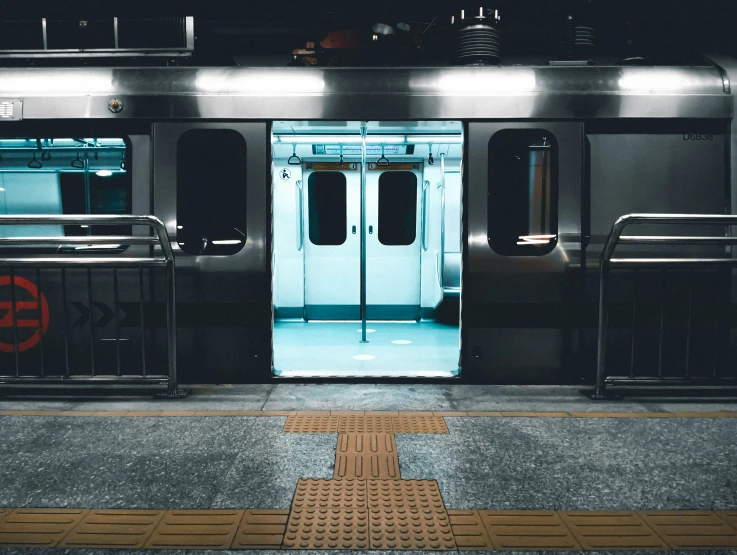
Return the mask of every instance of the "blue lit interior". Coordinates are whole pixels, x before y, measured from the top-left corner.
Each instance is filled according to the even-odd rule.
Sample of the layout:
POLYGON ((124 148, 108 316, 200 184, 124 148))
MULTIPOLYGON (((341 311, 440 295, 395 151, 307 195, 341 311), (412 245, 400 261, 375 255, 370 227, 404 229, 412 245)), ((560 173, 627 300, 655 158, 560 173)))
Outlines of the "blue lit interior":
MULTIPOLYGON (((126 144, 121 138, 2 138, 0 142, 0 215, 106 214, 129 213, 130 196, 126 182, 126 144)), ((77 235, 93 233, 92 229, 83 229, 79 226, 7 226, 0 226, 0 237, 27 237, 77 235)))
POLYGON ((461 122, 369 122, 366 129, 365 222, 361 229, 361 122, 275 122, 272 129, 273 181, 273 297, 274 311, 273 360, 275 374, 281 377, 449 377, 458 375, 460 346, 459 315, 461 263, 461 179, 463 132, 461 122), (361 260, 361 232, 366 238, 366 305, 360 303, 361 260), (367 342, 362 342, 361 308, 367 314, 367 342), (379 184, 384 172, 401 172, 404 176, 395 175, 379 184), (395 185, 397 189, 397 202, 390 199, 395 185))

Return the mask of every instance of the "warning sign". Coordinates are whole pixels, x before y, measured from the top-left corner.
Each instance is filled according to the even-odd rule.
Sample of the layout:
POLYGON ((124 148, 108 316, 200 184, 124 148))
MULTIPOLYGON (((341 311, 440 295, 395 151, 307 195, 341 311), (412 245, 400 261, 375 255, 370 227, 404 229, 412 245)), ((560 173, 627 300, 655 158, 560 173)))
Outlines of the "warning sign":
MULTIPOLYGON (((41 322, 39 322, 39 293, 36 285, 23 277, 14 276, 12 286, 10 276, 0 276, 0 295, 4 298, 12 298, 12 292, 6 293, 3 288, 15 287, 15 311, 12 301, 0 301, 0 330, 17 327, 17 351, 22 352, 32 348, 38 344, 42 335, 46 333, 49 323, 49 312, 48 305, 45 295, 40 294, 40 312, 41 322), (24 319, 18 316, 23 313, 24 319)), ((14 344, 0 341, 0 352, 15 352, 14 344)), ((7 334, 3 334, 6 339, 7 334)))

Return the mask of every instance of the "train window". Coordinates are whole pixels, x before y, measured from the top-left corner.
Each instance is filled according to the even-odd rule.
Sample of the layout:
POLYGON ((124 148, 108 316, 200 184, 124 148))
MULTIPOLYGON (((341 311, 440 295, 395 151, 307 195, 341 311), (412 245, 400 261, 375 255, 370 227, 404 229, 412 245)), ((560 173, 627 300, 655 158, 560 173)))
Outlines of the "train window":
POLYGON ((488 201, 488 243, 497 254, 512 256, 544 255, 552 251, 557 243, 557 142, 552 133, 542 129, 507 129, 494 133, 489 142, 488 158, 489 164, 488 201))
POLYGON ((240 251, 246 242, 246 213, 247 149, 245 140, 238 132, 228 129, 190 129, 179 138, 177 149, 177 241, 183 252, 193 255, 231 255, 240 251))
POLYGON ((346 177, 342 172, 311 172, 308 181, 308 205, 309 239, 315 245, 342 245, 347 239, 347 194, 346 177))
MULTIPOLYGON (((121 138, 58 138, 0 138, 0 214, 21 214, 25 215, 44 214, 131 214, 131 190, 130 165, 125 141, 121 138)), ((80 236, 89 235, 117 235, 130 233, 130 228, 95 226, 49 225, 25 226, 0 226, 0 237, 80 236)), ((19 247, 17 249, 48 250, 55 247, 19 247)), ((89 245, 68 248, 90 250, 89 245)))
POLYGON ((417 222, 417 176, 411 172, 388 171, 381 174, 379 179, 378 210, 378 240, 385 245, 410 245, 415 242, 417 222))

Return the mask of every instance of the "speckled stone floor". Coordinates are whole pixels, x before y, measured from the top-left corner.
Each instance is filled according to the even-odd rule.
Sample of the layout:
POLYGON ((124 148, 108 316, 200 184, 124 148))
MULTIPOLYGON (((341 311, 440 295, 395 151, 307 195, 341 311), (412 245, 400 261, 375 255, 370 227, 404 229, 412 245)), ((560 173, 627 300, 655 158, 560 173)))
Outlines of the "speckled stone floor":
MULTIPOLYGON (((447 509, 527 509, 552 510, 737 509, 737 418, 494 418, 489 417, 446 417, 449 434, 395 434, 402 479, 436 479, 447 509)), ((128 417, 0 416, 0 507, 189 508, 289 508, 299 478, 333 478, 337 434, 282 433, 286 417, 128 417)), ((188 398, 176 401, 149 399, 1 399, 0 410, 108 411, 137 410, 380 410, 656 412, 737 410, 737 404, 726 401, 665 402, 655 399, 594 403, 570 387, 417 385, 280 384, 224 387, 196 386, 188 398)), ((118 550, 0 548, 1 554, 57 554, 122 553, 118 550)), ((157 555, 180 552, 156 550, 157 555)))

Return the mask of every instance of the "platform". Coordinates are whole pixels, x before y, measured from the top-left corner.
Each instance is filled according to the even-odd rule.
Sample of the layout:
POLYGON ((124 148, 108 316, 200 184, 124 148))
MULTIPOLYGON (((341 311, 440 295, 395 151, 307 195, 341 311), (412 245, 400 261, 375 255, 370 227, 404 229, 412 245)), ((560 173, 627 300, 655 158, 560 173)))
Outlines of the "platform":
POLYGON ((737 550, 737 404, 725 400, 676 402, 653 399, 592 402, 570 387, 353 384, 280 384, 230 387, 196 386, 185 400, 128 399, 0 399, 0 553, 205 553, 215 549, 425 551, 668 551, 737 550))

